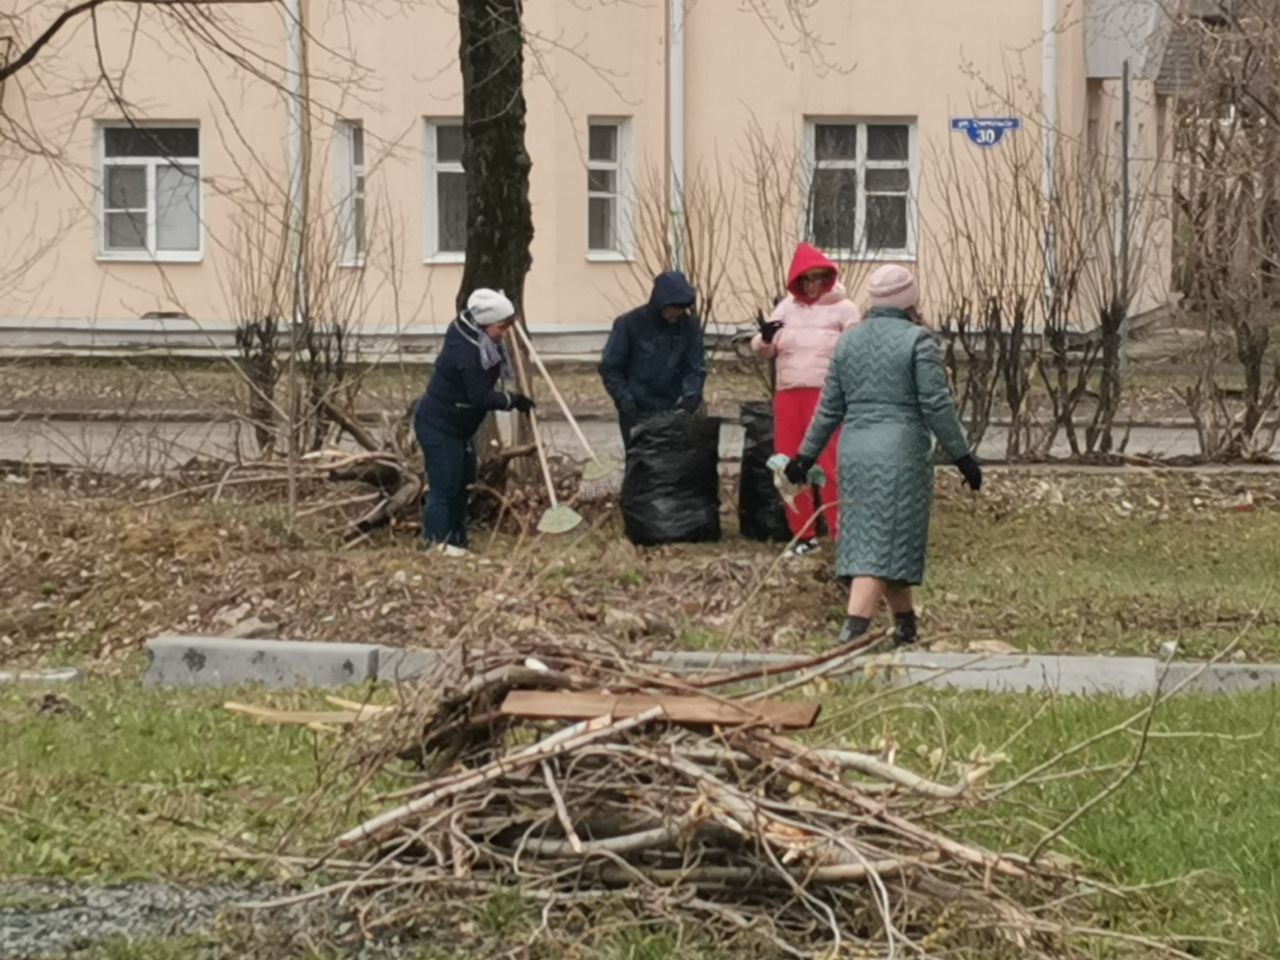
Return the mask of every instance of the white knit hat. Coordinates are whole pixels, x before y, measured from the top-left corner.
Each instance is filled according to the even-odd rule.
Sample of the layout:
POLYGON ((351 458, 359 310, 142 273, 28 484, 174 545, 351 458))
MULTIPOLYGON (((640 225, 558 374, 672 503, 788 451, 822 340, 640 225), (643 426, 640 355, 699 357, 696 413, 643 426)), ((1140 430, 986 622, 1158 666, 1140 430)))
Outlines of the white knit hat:
POLYGON ((468 298, 466 308, 473 322, 480 327, 485 327, 502 322, 512 317, 516 312, 513 304, 503 293, 486 288, 479 288, 472 292, 468 298))

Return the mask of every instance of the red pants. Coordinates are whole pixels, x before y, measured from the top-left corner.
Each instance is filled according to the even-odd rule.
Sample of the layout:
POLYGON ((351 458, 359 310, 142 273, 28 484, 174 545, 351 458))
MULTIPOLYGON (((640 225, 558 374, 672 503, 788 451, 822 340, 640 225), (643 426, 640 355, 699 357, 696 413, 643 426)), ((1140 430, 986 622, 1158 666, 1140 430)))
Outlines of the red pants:
MULTIPOLYGON (((817 388, 797 388, 778 392, 774 399, 775 425, 775 448, 777 452, 792 457, 796 456, 818 405, 821 390, 817 388)), ((787 520, 793 535, 797 535, 809 525, 805 535, 806 540, 816 534, 816 524, 808 525, 815 512, 812 494, 807 490, 796 496, 795 509, 785 509, 787 520)), ((838 498, 837 454, 839 435, 838 429, 817 461, 827 476, 827 485, 820 489, 824 503, 834 503, 838 498)), ((839 507, 831 507, 821 513, 833 539, 838 537, 839 507)))

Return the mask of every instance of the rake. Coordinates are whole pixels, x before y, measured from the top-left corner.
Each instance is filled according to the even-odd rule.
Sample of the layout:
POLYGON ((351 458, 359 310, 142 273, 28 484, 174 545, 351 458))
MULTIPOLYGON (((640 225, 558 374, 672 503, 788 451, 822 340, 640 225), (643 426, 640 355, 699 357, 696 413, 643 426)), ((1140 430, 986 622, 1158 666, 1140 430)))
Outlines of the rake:
POLYGON ((601 480, 617 472, 619 468, 618 462, 611 457, 599 458, 588 441, 533 345, 531 339, 518 323, 515 328, 518 336, 543 378, 578 440, 592 462, 584 468, 582 476, 584 481, 592 482, 601 480))
MULTIPOLYGON (((543 513, 536 527, 539 532, 547 534, 564 534, 570 532, 583 522, 582 516, 566 504, 559 503, 539 429, 536 415, 532 409, 528 413, 535 446, 550 501, 550 507, 543 513)), ((518 374, 523 386, 527 389, 528 380, 520 350, 514 351, 518 374)), ((523 331, 518 320, 515 327, 523 339, 523 331)))

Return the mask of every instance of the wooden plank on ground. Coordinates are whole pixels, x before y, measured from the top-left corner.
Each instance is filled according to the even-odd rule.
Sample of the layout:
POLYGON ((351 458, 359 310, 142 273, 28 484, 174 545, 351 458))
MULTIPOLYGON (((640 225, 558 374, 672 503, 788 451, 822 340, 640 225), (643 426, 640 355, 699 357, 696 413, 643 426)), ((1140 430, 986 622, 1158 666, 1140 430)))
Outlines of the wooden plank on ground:
POLYGON ((375 704, 355 701, 327 694, 324 699, 331 704, 341 709, 354 711, 363 715, 371 716, 397 712, 397 706, 375 704))
POLYGON ((501 707, 501 714, 534 719, 583 720, 603 716, 622 718, 636 715, 656 706, 661 707, 670 722, 686 725, 722 725, 762 724, 783 729, 802 729, 812 727, 822 707, 817 703, 761 700, 744 703, 730 702, 702 696, 654 696, 642 694, 617 695, 605 693, 516 690, 508 694, 501 707))
POLYGON ((378 714, 351 710, 317 711, 288 711, 233 702, 225 702, 223 707, 230 712, 250 717, 259 723, 285 725, 293 724, 302 725, 320 724, 327 725, 347 725, 372 719, 378 714))

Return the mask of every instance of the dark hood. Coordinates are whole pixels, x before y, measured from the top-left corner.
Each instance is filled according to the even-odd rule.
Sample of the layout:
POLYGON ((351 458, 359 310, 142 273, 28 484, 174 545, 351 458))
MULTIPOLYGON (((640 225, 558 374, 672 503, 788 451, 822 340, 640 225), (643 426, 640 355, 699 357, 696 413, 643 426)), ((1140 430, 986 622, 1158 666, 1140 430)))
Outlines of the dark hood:
POLYGON ((655 278, 649 305, 655 313, 668 306, 680 306, 692 308, 696 299, 696 293, 683 273, 678 271, 668 271, 660 274, 655 278))

